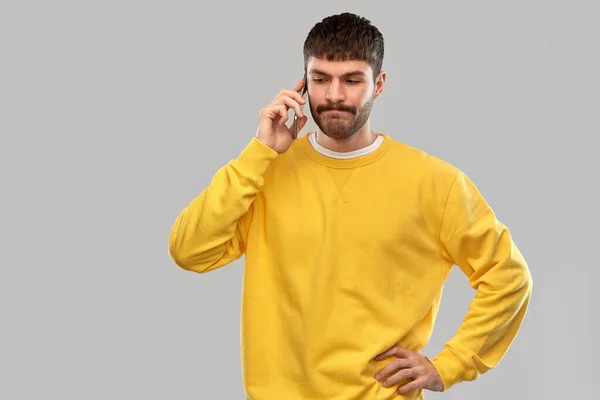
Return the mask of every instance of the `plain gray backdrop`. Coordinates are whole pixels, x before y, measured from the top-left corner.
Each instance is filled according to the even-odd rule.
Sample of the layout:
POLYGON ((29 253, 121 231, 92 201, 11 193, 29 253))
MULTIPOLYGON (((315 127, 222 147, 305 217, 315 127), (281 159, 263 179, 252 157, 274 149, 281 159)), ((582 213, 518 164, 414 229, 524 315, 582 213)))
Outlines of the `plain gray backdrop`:
MULTIPOLYGON (((513 236, 530 266, 534 281, 533 299, 521 332, 501 365, 473 383, 462 383, 443 394, 426 392, 428 399, 593 399, 598 395, 598 300, 593 289, 599 277, 598 144, 600 99, 598 1, 424 1, 366 2, 276 1, 266 2, 118 1, 63 1, 44 2, 6 1, 0 7, 0 105, 2 200, 0 399, 243 399, 239 347, 239 318, 243 259, 205 275, 182 271, 170 260, 167 249, 168 235, 178 213, 208 184, 216 170, 238 155, 254 135, 259 112, 282 88, 290 88, 303 74, 302 44, 310 28, 324 17, 344 11, 356 12, 375 23, 385 36, 387 84, 372 113, 373 129, 449 161, 470 175, 513 236)), ((433 338, 424 353, 433 357, 458 327, 474 294, 462 272, 456 268, 447 284, 433 338)), ((315 129, 312 119, 304 131, 315 129)))

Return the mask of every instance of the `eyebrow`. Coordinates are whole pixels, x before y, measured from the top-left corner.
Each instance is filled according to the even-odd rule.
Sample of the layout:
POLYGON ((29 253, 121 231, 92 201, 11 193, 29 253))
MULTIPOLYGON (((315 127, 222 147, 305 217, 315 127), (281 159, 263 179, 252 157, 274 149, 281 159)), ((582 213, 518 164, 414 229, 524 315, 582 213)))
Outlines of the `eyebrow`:
MULTIPOLYGON (((365 77, 365 73, 359 70, 354 70, 356 71, 351 71, 343 74, 342 77, 359 76, 365 77)), ((332 76, 318 69, 314 68, 310 70, 311 73, 320 75, 328 77, 332 76)))

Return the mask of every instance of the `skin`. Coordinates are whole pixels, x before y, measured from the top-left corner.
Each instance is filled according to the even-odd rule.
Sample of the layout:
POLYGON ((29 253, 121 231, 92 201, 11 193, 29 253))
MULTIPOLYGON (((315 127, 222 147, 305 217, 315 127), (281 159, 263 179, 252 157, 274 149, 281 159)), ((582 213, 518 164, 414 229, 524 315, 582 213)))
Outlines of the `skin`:
MULTIPOLYGON (((371 129, 370 116, 374 101, 381 96, 386 78, 385 72, 381 72, 373 80, 373 70, 368 62, 359 60, 341 61, 329 61, 312 57, 307 61, 307 92, 311 115, 317 126, 316 139, 319 144, 333 151, 346 152, 363 148, 373 143, 377 136, 371 129)), ((300 80, 291 89, 281 90, 269 104, 261 110, 256 136, 261 141, 279 153, 285 152, 291 145, 294 139, 293 124, 287 127, 288 118, 287 111, 291 108, 299 116, 298 129, 304 127, 308 119, 301 107, 308 102, 298 93, 305 81, 300 80)))
POLYGON ((356 150, 368 146, 378 137, 371 131, 370 116, 374 101, 381 96, 386 78, 385 72, 380 72, 374 81, 373 76, 373 70, 368 62, 358 60, 344 61, 329 61, 312 57, 307 64, 307 76, 308 94, 311 114, 318 128, 316 134, 317 142, 324 147, 334 151, 345 152, 356 150))
POLYGON ((415 352, 396 345, 375 357, 375 360, 383 360, 389 358, 393 358, 391 361, 378 371, 376 371, 375 379, 381 382, 384 387, 389 387, 397 385, 396 392, 400 394, 406 394, 414 390, 420 389, 424 389, 440 393, 443 389, 443 382, 439 374, 431 362, 423 355, 419 352, 415 352), (401 385, 400 382, 409 379, 409 381, 401 385))

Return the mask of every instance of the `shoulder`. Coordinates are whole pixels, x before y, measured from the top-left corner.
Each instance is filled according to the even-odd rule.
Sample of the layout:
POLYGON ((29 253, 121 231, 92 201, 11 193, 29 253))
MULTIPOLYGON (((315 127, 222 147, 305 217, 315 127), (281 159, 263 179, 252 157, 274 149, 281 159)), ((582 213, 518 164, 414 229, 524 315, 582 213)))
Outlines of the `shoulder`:
POLYGON ((423 179, 436 181, 440 183, 445 182, 451 185, 461 172, 458 167, 441 157, 425 150, 393 138, 389 136, 385 137, 389 142, 390 149, 389 153, 394 162, 409 169, 410 173, 423 179))

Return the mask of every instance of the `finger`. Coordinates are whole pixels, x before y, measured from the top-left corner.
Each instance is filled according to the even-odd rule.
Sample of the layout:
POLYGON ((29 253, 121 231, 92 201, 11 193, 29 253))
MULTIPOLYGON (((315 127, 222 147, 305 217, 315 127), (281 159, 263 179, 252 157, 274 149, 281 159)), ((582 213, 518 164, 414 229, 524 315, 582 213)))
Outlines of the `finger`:
POLYGON ((376 373, 375 377, 377 380, 381 380, 387 377, 394 372, 399 371, 397 370, 403 369, 410 368, 414 366, 412 360, 404 358, 402 359, 396 358, 381 369, 376 373))
POLYGON ((416 353, 412 351, 400 346, 396 346, 396 351, 395 355, 398 357, 412 357, 416 355, 416 353))
POLYGON ((411 357, 414 353, 400 346, 396 345, 375 357, 375 360, 381 360, 392 356, 399 357, 411 357))
POLYGON ((382 384, 385 387, 389 387, 395 385, 403 380, 411 378, 415 379, 419 377, 418 372, 413 368, 406 368, 400 370, 383 381, 382 384))
POLYGON ((395 346, 394 346, 381 353, 374 358, 374 360, 382 360, 393 356, 395 351, 395 346))
POLYGON ((274 100, 284 95, 286 95, 297 98, 299 102, 301 102, 305 101, 302 96, 301 92, 305 86, 306 82, 305 82, 304 78, 303 78, 296 82, 296 84, 289 90, 281 90, 275 98, 274 100))
POLYGON ((299 118, 298 123, 298 131, 302 130, 307 123, 308 122, 308 118, 305 114, 303 117, 299 118))
POLYGON ((401 346, 397 345, 394 348, 394 355, 395 357, 404 358, 410 358, 415 356, 416 355, 414 352, 407 349, 401 346))
POLYGON ((286 107, 282 105, 275 106, 271 106, 266 108, 261 111, 261 116, 265 117, 273 121, 281 124, 285 124, 289 118, 286 107))
POLYGON ((281 117, 277 122, 282 125, 285 125, 289 118, 287 111, 287 109, 283 106, 281 106, 277 108, 278 115, 281 117))
POLYGON ((426 378, 422 377, 411 381, 406 384, 399 386, 396 390, 397 393, 403 395, 415 390, 420 389, 425 389, 426 387, 426 378))
POLYGON ((283 104, 287 107, 293 109, 295 113, 298 117, 303 117, 304 115, 300 104, 296 101, 290 97, 284 96, 279 99, 277 103, 279 104, 283 104))
POLYGON ((282 99, 288 98, 292 99, 298 103, 298 104, 302 105, 306 104, 306 100, 304 98, 299 92, 295 91, 283 91, 273 100, 273 104, 281 104, 282 99))
POLYGON ((293 91, 298 92, 300 91, 305 83, 304 80, 304 78, 303 78, 298 81, 297 82, 292 89, 293 91))

